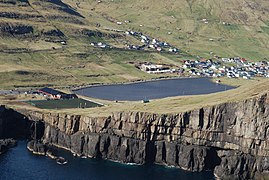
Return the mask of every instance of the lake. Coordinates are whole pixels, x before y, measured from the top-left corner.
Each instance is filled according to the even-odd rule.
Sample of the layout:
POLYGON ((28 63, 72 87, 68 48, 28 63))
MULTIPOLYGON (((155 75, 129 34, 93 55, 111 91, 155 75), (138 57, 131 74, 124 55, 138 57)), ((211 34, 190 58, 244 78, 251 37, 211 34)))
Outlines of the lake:
POLYGON ((75 93, 81 95, 99 99, 111 100, 115 100, 134 101, 147 99, 148 100, 152 99, 156 99, 168 97, 188 95, 196 95, 214 93, 232 89, 236 87, 219 84, 210 81, 210 78, 184 78, 180 79, 171 79, 150 81, 127 84, 104 85, 100 86, 94 86, 73 91, 75 93))
POLYGON ((140 166, 136 165, 127 165, 103 160, 91 159, 84 159, 72 156, 72 154, 60 149, 59 154, 68 160, 68 164, 62 165, 57 164, 56 161, 44 156, 34 155, 26 149, 26 141, 19 141, 17 146, 0 156, 0 180, 20 180, 24 179, 31 180, 39 180, 37 179, 45 180, 49 179, 54 180, 58 179, 71 180, 75 179, 82 180, 144 180, 148 180, 152 179, 157 180, 178 180, 176 179, 185 180, 209 180, 214 179, 213 172, 193 173, 174 168, 169 168, 157 165, 144 165, 140 166))

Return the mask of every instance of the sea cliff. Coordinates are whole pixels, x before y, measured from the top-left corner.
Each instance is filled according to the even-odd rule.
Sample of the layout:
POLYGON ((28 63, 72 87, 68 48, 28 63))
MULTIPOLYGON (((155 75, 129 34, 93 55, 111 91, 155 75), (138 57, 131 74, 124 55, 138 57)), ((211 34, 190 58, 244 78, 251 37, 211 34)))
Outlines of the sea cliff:
POLYGON ((16 111, 30 119, 44 122, 44 128, 41 139, 43 143, 67 149, 80 156, 96 157, 129 163, 145 164, 146 163, 154 163, 177 167, 191 171, 198 171, 213 170, 216 177, 223 179, 242 179, 262 177, 266 177, 269 170, 269 140, 268 136, 269 120, 269 91, 250 99, 243 100, 239 102, 230 102, 198 109, 190 111, 171 114, 164 114, 141 112, 116 112, 106 117, 92 117, 90 114, 86 116, 55 113, 44 113, 32 111, 18 110, 16 111))

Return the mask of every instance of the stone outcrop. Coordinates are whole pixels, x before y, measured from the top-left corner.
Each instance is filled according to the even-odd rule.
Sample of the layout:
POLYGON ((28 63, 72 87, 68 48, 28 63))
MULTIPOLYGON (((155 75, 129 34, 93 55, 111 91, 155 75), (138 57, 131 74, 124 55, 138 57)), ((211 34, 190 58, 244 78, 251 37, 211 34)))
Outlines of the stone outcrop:
POLYGON ((0 26, 0 33, 1 35, 12 36, 28 36, 33 34, 34 30, 34 29, 31 25, 17 24, 1 23, 0 26))
POLYGON ((50 4, 54 4, 54 6, 50 6, 50 8, 56 9, 61 11, 65 11, 64 12, 69 14, 75 16, 82 18, 84 18, 84 16, 83 16, 73 8, 62 1, 60 0, 43 0, 41 1, 52 3, 50 4), (56 5, 58 6, 55 6, 56 5))
POLYGON ((10 138, 11 139, 0 139, 0 155, 6 151, 10 148, 15 146, 16 145, 16 141, 14 139, 10 138))
POLYGON ((50 36, 63 37, 65 36, 63 32, 58 29, 54 29, 47 31, 43 31, 42 34, 46 36, 50 36))
POLYGON ((28 142, 27 145, 28 150, 32 152, 33 154, 42 155, 46 155, 47 149, 46 145, 39 141, 33 140, 32 140, 28 142))
POLYGON ((86 29, 83 29, 78 32, 74 32, 78 35, 81 35, 91 37, 100 37, 115 38, 122 38, 123 36, 124 35, 113 33, 107 33, 99 31, 86 29))
POLYGON ((0 4, 8 4, 12 5, 25 6, 29 5, 29 4, 28 0, 0 0, 0 4))
POLYGON ((40 18, 38 19, 44 18, 40 15, 36 14, 24 14, 13 12, 0 12, 0 18, 4 18, 19 19, 36 19, 40 18))

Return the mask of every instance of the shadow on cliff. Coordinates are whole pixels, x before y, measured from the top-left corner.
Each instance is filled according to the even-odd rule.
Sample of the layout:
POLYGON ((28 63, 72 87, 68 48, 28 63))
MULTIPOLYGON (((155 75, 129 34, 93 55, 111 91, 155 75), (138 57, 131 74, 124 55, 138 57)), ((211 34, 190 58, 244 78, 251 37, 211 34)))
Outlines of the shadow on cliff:
POLYGON ((44 132, 44 125, 42 122, 29 120, 26 116, 12 109, 7 108, 4 106, 0 106, 0 139, 5 139, 9 138, 18 139, 39 139, 43 136, 44 132))
POLYGON ((216 148, 212 148, 210 149, 209 149, 207 154, 205 158, 205 169, 208 170, 214 170, 216 166, 220 165, 221 163, 221 159, 218 155, 217 153, 217 149, 216 148))

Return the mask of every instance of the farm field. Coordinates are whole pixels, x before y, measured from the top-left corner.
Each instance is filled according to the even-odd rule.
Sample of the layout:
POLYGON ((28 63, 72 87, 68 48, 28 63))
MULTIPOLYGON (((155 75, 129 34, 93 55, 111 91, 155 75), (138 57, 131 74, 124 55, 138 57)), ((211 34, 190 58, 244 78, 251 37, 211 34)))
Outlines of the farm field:
POLYGON ((25 102, 35 107, 42 109, 65 109, 82 108, 82 109, 87 108, 100 107, 103 105, 95 103, 94 102, 85 100, 80 98, 75 98, 77 99, 70 99, 52 100, 35 100, 27 101, 25 102))

